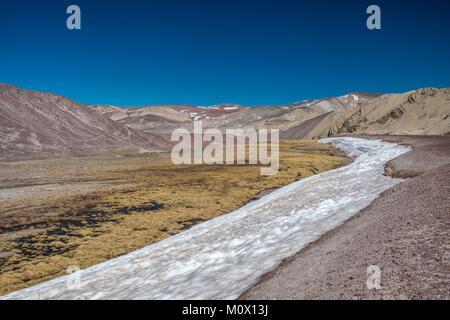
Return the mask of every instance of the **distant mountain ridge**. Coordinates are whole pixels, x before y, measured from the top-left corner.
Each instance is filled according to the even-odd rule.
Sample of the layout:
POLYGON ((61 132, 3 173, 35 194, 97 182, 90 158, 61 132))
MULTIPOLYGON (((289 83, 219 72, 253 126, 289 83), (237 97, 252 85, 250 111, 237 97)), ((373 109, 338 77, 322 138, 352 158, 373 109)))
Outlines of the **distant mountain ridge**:
POLYGON ((114 106, 84 105, 54 94, 25 90, 10 85, 0 84, 0 159, 26 159, 36 157, 68 155, 114 154, 168 151, 172 145, 170 138, 172 131, 178 128, 192 129, 195 120, 202 120, 204 128, 215 128, 223 130, 227 128, 267 128, 280 129, 282 139, 314 139, 343 134, 393 134, 438 135, 450 134, 450 90, 429 88, 416 90, 401 94, 388 94, 350 93, 344 96, 298 102, 287 105, 250 107, 233 104, 225 104, 206 107, 201 106, 179 105, 150 106, 130 108, 114 106))
POLYGON ((179 127, 191 128, 193 120, 203 120, 203 127, 220 129, 233 128, 276 128, 284 130, 326 113, 337 111, 348 110, 365 103, 381 95, 362 93, 352 93, 345 96, 299 102, 287 105, 277 106, 261 106, 247 107, 235 104, 224 104, 206 107, 201 106, 179 105, 152 106, 131 108, 122 108, 114 106, 100 106, 92 105, 91 108, 112 119, 133 128, 159 135, 166 136, 179 127))

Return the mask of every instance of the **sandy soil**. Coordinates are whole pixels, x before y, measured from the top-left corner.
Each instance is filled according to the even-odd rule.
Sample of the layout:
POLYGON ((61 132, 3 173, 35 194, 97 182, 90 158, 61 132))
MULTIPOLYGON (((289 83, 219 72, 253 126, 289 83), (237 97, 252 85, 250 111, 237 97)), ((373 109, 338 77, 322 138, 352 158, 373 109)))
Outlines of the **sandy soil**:
POLYGON ((409 179, 385 192, 368 207, 344 224, 310 245, 293 257, 285 261, 279 268, 264 276, 258 284, 241 296, 241 299, 450 299, 450 291, 450 137, 370 136, 390 141, 411 145, 414 150, 386 164, 386 174, 398 177, 408 177, 409 179), (381 290, 369 290, 366 284, 370 275, 367 270, 370 265, 378 266, 381 271, 381 290))

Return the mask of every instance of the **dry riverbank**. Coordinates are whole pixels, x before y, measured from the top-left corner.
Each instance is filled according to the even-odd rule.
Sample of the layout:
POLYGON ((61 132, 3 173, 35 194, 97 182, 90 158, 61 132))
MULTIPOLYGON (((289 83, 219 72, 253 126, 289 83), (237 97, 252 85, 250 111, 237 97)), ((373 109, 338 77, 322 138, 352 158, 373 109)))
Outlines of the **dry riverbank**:
POLYGON ((398 177, 409 177, 406 181, 386 191, 368 207, 342 225, 308 246, 296 255, 287 260, 277 269, 263 277, 259 283, 242 295, 240 299, 450 299, 450 137, 370 136, 360 136, 364 138, 381 138, 386 141, 406 144, 413 147, 413 151, 389 162, 386 166, 387 174, 398 177), (367 289, 366 282, 368 277, 367 268, 372 265, 380 266, 381 272, 381 290, 372 291, 367 289))

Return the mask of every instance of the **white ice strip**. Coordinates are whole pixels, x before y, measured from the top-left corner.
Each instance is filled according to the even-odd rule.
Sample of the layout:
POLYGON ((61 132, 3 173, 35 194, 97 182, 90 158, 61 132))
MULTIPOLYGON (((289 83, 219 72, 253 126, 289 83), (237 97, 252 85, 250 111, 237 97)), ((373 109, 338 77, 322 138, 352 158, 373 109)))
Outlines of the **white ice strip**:
POLYGON ((293 255, 328 231, 341 224, 373 201, 380 193, 402 181, 384 176, 384 163, 407 152, 409 148, 385 142, 352 138, 323 139, 322 143, 333 143, 357 159, 349 165, 302 180, 281 189, 230 214, 210 220, 168 239, 134 252, 78 272, 2 297, 8 299, 234 299, 257 282, 261 276, 277 267, 283 259, 293 255))

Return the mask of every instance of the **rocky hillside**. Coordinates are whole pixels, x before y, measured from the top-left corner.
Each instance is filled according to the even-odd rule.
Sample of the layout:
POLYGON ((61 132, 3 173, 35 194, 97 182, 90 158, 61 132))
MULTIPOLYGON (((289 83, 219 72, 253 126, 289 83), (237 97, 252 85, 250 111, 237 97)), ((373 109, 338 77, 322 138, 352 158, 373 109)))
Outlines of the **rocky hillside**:
POLYGON ((281 130, 281 139, 306 139, 319 138, 342 134, 354 134, 439 135, 450 134, 450 89, 421 89, 402 94, 392 94, 382 95, 362 93, 352 93, 339 97, 304 101, 282 106, 269 106, 249 107, 233 104, 225 104, 206 107, 185 105, 171 105, 128 108, 112 106, 82 105, 69 99, 52 94, 25 90, 6 85, 0 85, 0 159, 11 159, 37 157, 45 155, 93 154, 158 151, 169 150, 171 145, 170 138, 172 131, 178 128, 191 129, 195 120, 203 120, 203 128, 215 128, 223 130, 230 128, 275 128, 281 130))
POLYGON ((341 97, 304 101, 283 106, 267 106, 249 107, 233 104, 225 104, 206 107, 199 106, 179 105, 151 106, 136 108, 123 108, 112 106, 89 106, 91 108, 115 121, 122 123, 132 128, 167 137, 174 129, 182 127, 191 128, 194 120, 202 120, 204 128, 216 128, 220 129, 233 128, 274 128, 285 130, 298 125, 308 120, 321 116, 326 113, 353 109, 370 101, 379 96, 365 93, 352 93, 341 97))
POLYGON ((391 94, 381 96, 350 110, 332 112, 302 123, 283 132, 282 137, 296 139, 318 138, 342 134, 382 134, 405 135, 450 135, 450 89, 440 89, 428 88, 413 91, 402 94, 391 94))
POLYGON ((63 97, 47 93, 23 90, 9 85, 0 85, 0 159, 17 159, 53 155, 99 153, 114 151, 132 151, 136 152, 151 151, 159 151, 168 148, 168 143, 159 137, 131 128, 119 122, 112 120, 89 108, 63 97))

